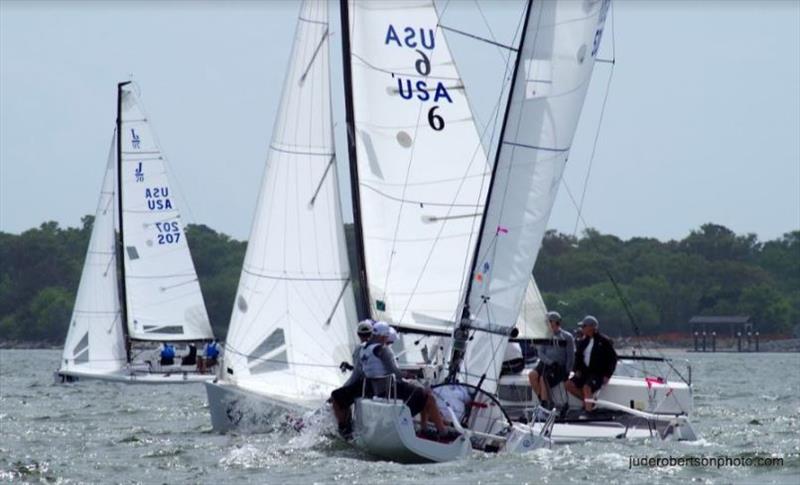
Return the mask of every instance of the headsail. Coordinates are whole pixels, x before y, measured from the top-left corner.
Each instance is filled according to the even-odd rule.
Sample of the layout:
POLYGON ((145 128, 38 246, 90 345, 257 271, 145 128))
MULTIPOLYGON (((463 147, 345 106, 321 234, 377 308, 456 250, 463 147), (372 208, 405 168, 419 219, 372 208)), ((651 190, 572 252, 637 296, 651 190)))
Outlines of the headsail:
POLYGON ((355 313, 353 292, 350 280, 336 173, 331 105, 328 5, 326 0, 306 0, 301 7, 290 63, 284 83, 281 104, 276 120, 259 197, 226 342, 225 378, 240 386, 258 389, 276 398, 292 402, 325 399, 344 379, 338 368, 340 362, 349 361, 355 341, 355 313))
POLYGON ((488 173, 486 158, 459 75, 442 31, 438 27, 438 16, 431 0, 360 0, 349 2, 350 63, 352 67, 352 100, 354 107, 356 151, 357 187, 364 255, 372 315, 402 327, 450 327, 455 319, 486 193, 488 173))
POLYGON ((120 185, 122 189, 122 216, 124 268, 129 338, 137 340, 180 341, 211 339, 213 335, 187 242, 173 187, 169 183, 166 164, 150 123, 130 82, 120 85, 121 107, 120 185))
POLYGON ((113 371, 122 368, 127 362, 118 293, 115 238, 115 151, 116 143, 112 142, 84 265, 63 351, 61 370, 90 369, 94 371, 113 371))
POLYGON ((548 338, 552 336, 552 332, 548 327, 546 319, 547 310, 537 285, 533 277, 531 277, 525 292, 523 303, 517 321, 516 326, 520 332, 518 338, 525 339, 537 339, 548 338))
POLYGON ((486 209, 467 293, 466 305, 470 313, 462 324, 477 330, 469 344, 461 369, 467 382, 476 383, 485 375, 484 389, 493 392, 509 330, 516 323, 568 155, 589 83, 610 0, 530 2, 517 61, 486 209))

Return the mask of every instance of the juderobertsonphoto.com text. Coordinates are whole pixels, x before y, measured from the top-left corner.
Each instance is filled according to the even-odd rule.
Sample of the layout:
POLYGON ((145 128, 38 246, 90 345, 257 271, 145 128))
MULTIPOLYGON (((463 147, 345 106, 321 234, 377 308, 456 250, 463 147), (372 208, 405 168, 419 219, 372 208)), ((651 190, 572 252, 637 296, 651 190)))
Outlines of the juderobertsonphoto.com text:
POLYGON ((783 467, 783 458, 777 457, 741 457, 719 456, 642 456, 638 457, 630 455, 629 458, 629 469, 641 467, 653 468, 678 466, 681 467, 701 467, 714 468, 737 467, 783 467))

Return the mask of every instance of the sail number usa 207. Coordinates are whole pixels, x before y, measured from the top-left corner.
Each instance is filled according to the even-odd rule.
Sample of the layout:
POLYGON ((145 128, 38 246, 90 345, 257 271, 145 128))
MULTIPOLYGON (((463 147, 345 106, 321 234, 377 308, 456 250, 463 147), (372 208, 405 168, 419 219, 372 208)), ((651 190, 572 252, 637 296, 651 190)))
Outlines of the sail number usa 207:
MULTIPOLYGON (((423 78, 427 78, 431 72, 430 54, 435 48, 435 40, 434 29, 427 28, 399 27, 389 24, 383 43, 401 48, 414 50, 416 55, 413 66, 414 70, 423 78)), ((409 101, 415 98, 421 102, 428 102, 439 103, 445 101, 453 103, 446 86, 440 81, 433 82, 423 79, 413 80, 392 72, 392 77, 396 79, 397 85, 397 91, 401 98, 409 101)), ((445 126, 445 120, 437 111, 439 104, 435 104, 428 111, 427 118, 429 126, 436 131, 442 131, 445 126)))
POLYGON ((173 244, 178 243, 180 236, 180 230, 178 222, 156 222, 155 225, 158 231, 157 238, 159 245, 168 244, 173 244))

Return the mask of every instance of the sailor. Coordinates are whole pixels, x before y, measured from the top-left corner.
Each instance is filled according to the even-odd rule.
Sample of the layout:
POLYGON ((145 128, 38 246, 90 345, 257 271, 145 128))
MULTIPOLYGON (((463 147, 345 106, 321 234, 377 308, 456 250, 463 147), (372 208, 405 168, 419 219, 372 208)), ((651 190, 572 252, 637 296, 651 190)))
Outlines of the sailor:
POLYGON ((529 383, 538 397, 541 404, 545 409, 551 409, 554 403, 550 402, 550 389, 567 379, 574 366, 575 356, 575 345, 573 335, 560 327, 562 319, 558 312, 552 311, 547 313, 547 320, 552 332, 552 340, 546 344, 540 345, 537 350, 539 361, 535 368, 528 374, 529 383))
POLYGON ((391 347, 387 344, 392 329, 387 323, 378 321, 373 327, 373 336, 362 348, 360 354, 360 364, 365 377, 369 381, 375 396, 390 396, 392 392, 391 384, 393 380, 396 391, 396 397, 404 402, 408 407, 413 417, 419 414, 423 432, 425 432, 428 420, 432 421, 436 427, 439 439, 446 436, 446 429, 432 393, 420 386, 404 380, 391 347))
POLYGON ((590 413, 593 409, 593 404, 586 401, 604 385, 608 383, 616 367, 617 357, 612 341, 598 331, 599 323, 595 316, 587 315, 582 321, 582 330, 583 338, 578 342, 575 355, 574 376, 564 385, 569 393, 583 400, 585 412, 590 413))
POLYGON ((457 384, 449 384, 435 387, 432 391, 436 399, 437 407, 444 421, 452 423, 454 417, 457 422, 461 422, 465 414, 467 407, 472 406, 472 401, 469 389, 465 386, 457 384))
POLYGON ((397 341, 398 337, 398 333, 395 328, 390 326, 389 329, 390 333, 388 338, 387 339, 387 344, 391 346, 392 345, 397 341))
POLYGON ((353 372, 343 386, 334 390, 331 394, 330 400, 333 412, 338 424, 340 434, 347 439, 352 433, 352 420, 350 411, 350 407, 358 396, 359 398, 362 393, 364 376, 360 364, 360 359, 361 351, 365 344, 372 336, 374 323, 371 319, 367 319, 360 322, 357 328, 357 334, 360 342, 354 349, 352 356, 352 365, 343 361, 339 368, 344 372, 349 369, 353 372))
MULTIPOLYGON (((502 365, 500 375, 513 374, 519 374, 524 368, 525 364, 521 347, 518 342, 513 342, 509 340, 506 346, 502 365)), ((519 331, 515 326, 509 335, 511 339, 518 337, 519 331)))
POLYGON ((187 355, 183 356, 181 359, 181 366, 185 365, 190 366, 196 365, 197 361, 197 346, 193 343, 189 343, 188 346, 189 351, 187 355))
POLYGON ((167 342, 163 342, 160 352, 160 365, 164 366, 173 365, 175 356, 175 350, 173 346, 167 342))
POLYGON ((219 351, 219 347, 216 340, 212 340, 207 342, 203 351, 203 356, 198 361, 198 371, 202 373, 208 369, 213 367, 218 364, 219 351))

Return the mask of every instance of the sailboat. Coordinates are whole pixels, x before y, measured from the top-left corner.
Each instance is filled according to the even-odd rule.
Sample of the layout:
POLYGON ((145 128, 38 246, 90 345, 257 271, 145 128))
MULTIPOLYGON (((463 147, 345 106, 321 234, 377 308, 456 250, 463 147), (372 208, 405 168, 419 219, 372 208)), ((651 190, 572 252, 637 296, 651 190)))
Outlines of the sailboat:
POLYGON ((168 178, 167 165, 148 117, 131 82, 122 82, 117 85, 117 119, 86 257, 59 368, 55 377, 62 382, 87 378, 128 383, 158 384, 200 382, 213 378, 213 372, 199 373, 190 348, 214 339, 173 190, 168 178), (172 365, 159 359, 158 343, 190 344, 188 359, 176 358, 172 365))
POLYGON ((298 413, 320 408, 334 389, 342 384, 346 377, 338 367, 344 361, 350 361, 353 348, 357 344, 355 328, 357 318, 338 187, 331 99, 328 5, 326 0, 305 0, 301 6, 293 45, 248 244, 234 305, 219 379, 206 385, 213 428, 218 431, 233 429, 256 430, 269 425, 274 411, 292 410, 298 413))
MULTIPOLYGON (((462 291, 454 292, 458 301, 449 309, 459 315, 441 365, 448 370, 432 379, 440 385, 463 385, 471 389, 473 399, 484 403, 482 409, 468 413, 462 425, 474 448, 485 450, 522 451, 540 446, 544 437, 549 444, 559 432, 564 439, 653 435, 654 426, 660 434, 688 438, 694 435, 684 413, 659 415, 633 409, 624 404, 598 400, 598 405, 638 418, 643 429, 615 423, 611 431, 585 425, 560 425, 557 432, 554 413, 536 427, 511 422, 497 396, 503 354, 513 327, 517 324, 530 284, 531 274, 570 149, 600 43, 610 1, 600 0, 593 2, 527 2, 517 53, 485 202, 473 207, 480 225, 474 246, 467 248, 469 262, 462 291)), ((447 50, 437 37, 438 51, 427 52, 411 48, 406 54, 419 53, 419 62, 388 51, 395 24, 414 26, 409 33, 430 31, 433 40, 438 25, 433 4, 420 4, 416 10, 403 3, 354 2, 349 32, 354 41, 348 52, 354 59, 352 71, 356 83, 352 92, 371 91, 384 97, 368 100, 371 107, 383 104, 384 109, 361 112, 364 131, 389 124, 374 121, 378 116, 397 117, 395 108, 390 109, 393 79, 398 78, 398 91, 402 91, 401 79, 412 74, 402 69, 411 62, 425 83, 438 87, 448 85, 428 68, 427 57, 447 58, 447 50), (362 63, 367 74, 360 73, 362 63)), ((356 442, 364 449, 379 456, 400 461, 445 461, 458 458, 464 451, 453 442, 433 444, 415 435, 405 404, 390 397, 386 399, 361 399, 356 401, 356 442)), ((362 160, 369 157, 369 138, 360 134, 358 110, 354 130, 365 149, 356 164, 362 173, 376 172, 362 160)), ((387 288, 362 285, 371 292, 365 297, 381 312, 387 288)), ((435 107, 427 111, 429 124, 416 139, 441 130, 435 107)), ((371 271, 368 217, 363 224, 366 274, 371 271)), ((396 234, 391 240, 392 251, 383 253, 390 261, 398 257, 395 252, 398 245, 396 234)), ((403 329, 405 312, 385 319, 403 329)), ((409 178, 396 189, 404 194, 402 201, 408 203, 409 178)), ((430 97, 419 92, 413 101, 427 101, 430 97)), ((449 212, 435 220, 449 218, 449 212)), ((447 108, 456 106, 448 100, 447 108)))

